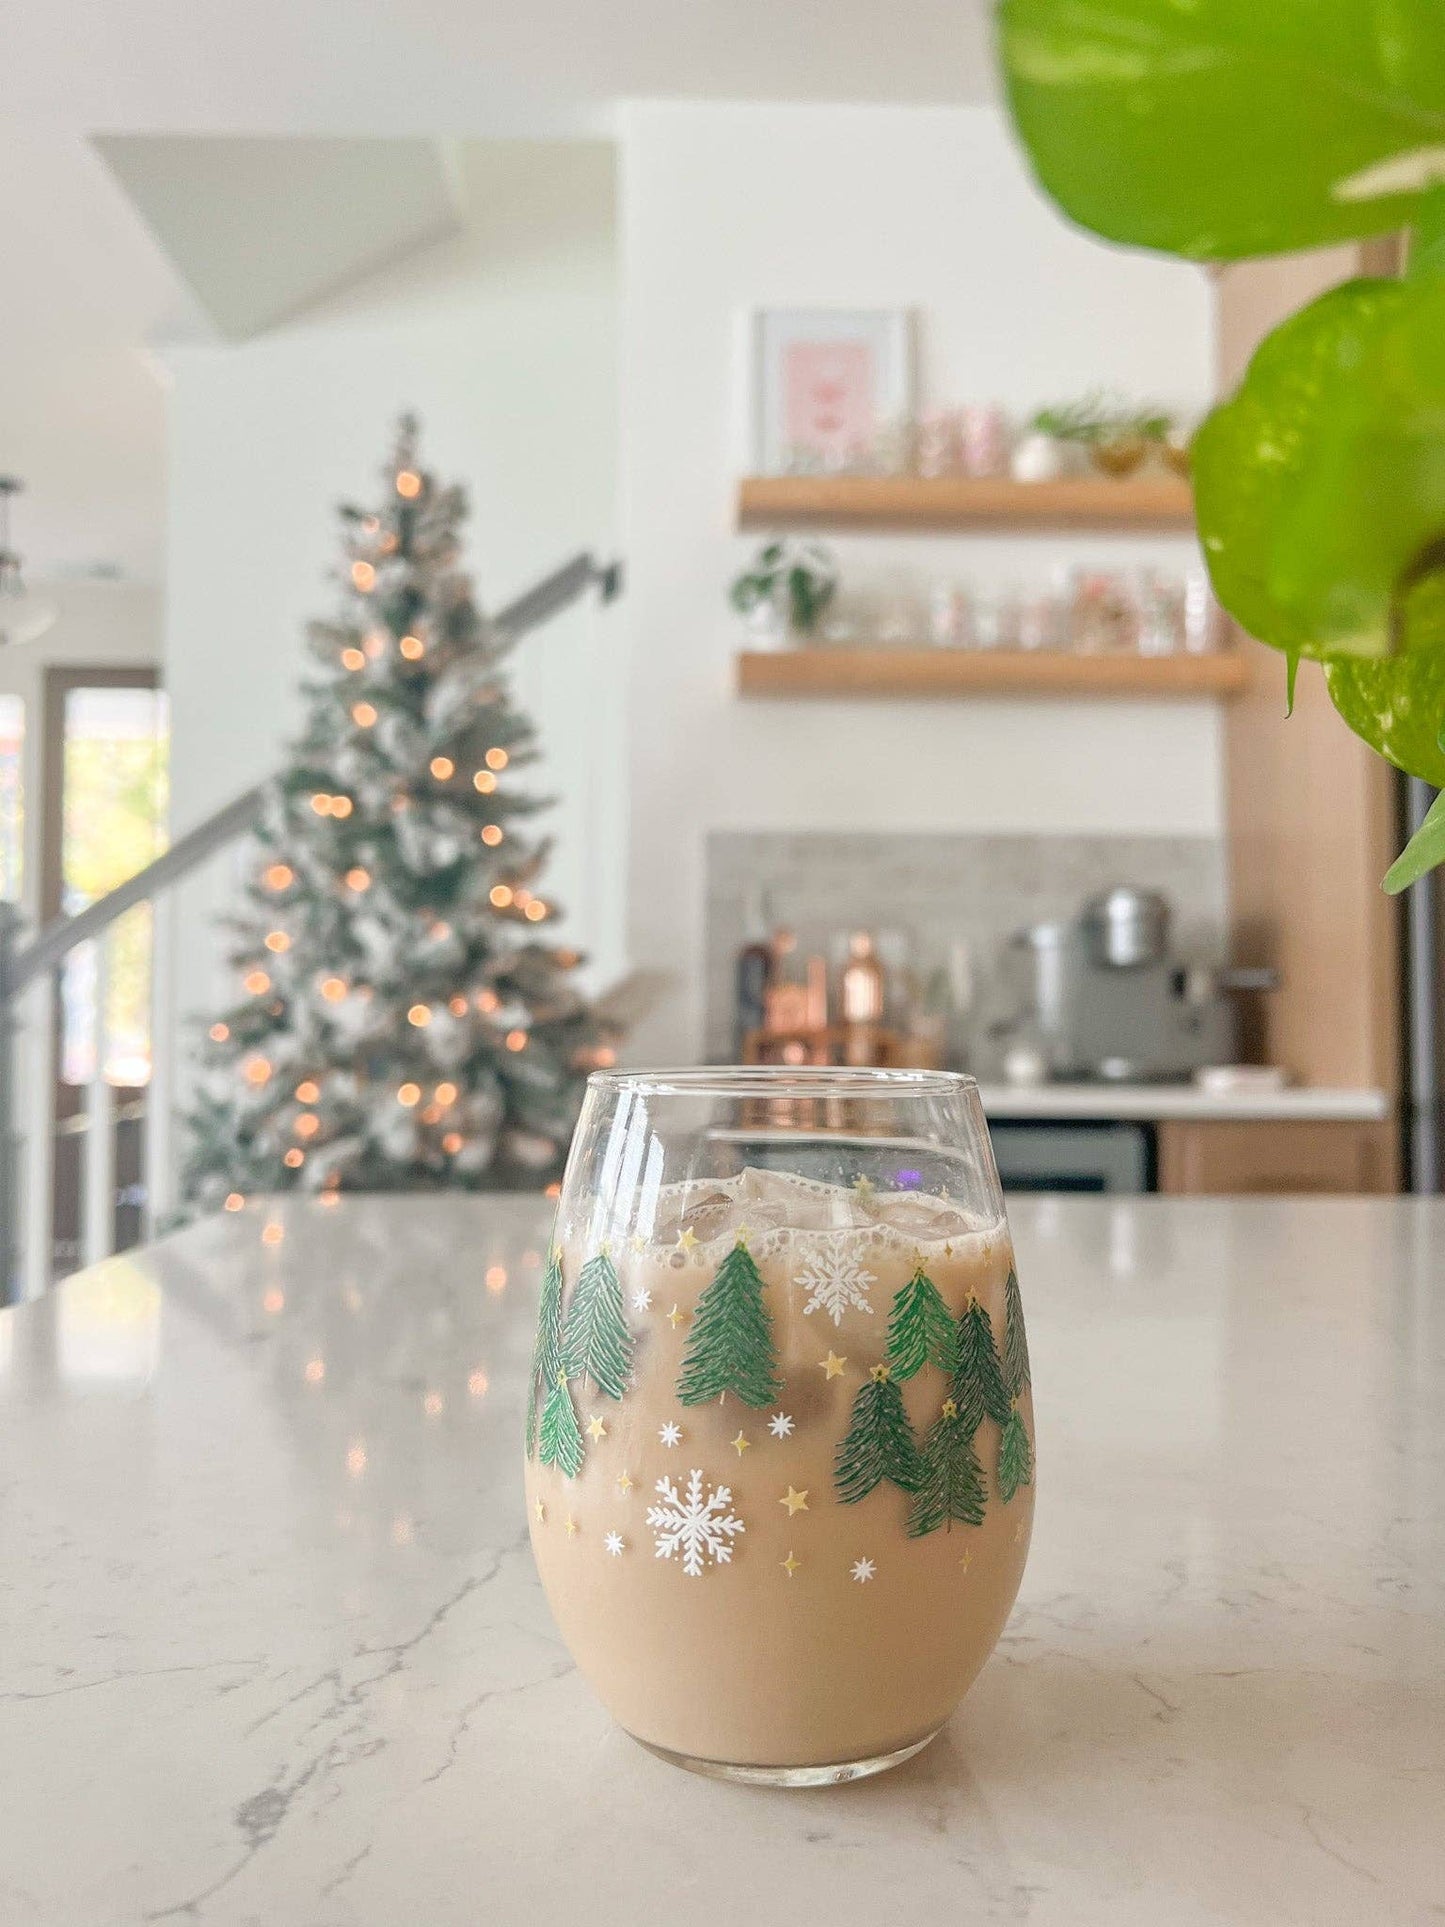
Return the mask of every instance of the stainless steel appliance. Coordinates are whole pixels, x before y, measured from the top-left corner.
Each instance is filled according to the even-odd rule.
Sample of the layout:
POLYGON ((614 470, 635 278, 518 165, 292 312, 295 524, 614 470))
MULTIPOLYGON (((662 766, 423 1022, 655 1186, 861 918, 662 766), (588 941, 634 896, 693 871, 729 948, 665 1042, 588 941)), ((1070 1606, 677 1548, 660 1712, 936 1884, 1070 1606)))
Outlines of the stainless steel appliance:
POLYGON ((1158 893, 1117 888, 1089 901, 1076 919, 1034 924, 1015 939, 1030 960, 1031 1024, 1053 1077, 1135 1081, 1185 1078, 1202 1065, 1233 1062, 1236 1050, 1235 1012, 1226 987, 1240 987, 1237 975, 1186 966, 1169 953, 1169 903, 1158 893))

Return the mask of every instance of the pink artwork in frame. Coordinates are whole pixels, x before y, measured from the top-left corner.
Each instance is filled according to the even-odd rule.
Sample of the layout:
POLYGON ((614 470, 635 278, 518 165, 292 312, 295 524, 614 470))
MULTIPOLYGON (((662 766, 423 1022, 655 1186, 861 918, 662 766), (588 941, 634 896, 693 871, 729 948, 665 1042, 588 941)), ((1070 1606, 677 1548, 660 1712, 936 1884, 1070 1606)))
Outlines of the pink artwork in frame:
POLYGON ((782 350, 782 393, 784 434, 789 447, 808 450, 826 461, 843 457, 869 442, 877 425, 875 357, 871 344, 861 341, 798 341, 787 343, 782 350))

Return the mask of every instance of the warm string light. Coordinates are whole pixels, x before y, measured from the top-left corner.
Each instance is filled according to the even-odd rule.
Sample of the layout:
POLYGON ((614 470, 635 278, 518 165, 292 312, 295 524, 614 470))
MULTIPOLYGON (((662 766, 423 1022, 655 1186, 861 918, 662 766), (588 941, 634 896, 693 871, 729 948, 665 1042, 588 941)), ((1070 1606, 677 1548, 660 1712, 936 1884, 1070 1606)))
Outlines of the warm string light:
POLYGON ((364 701, 354 704, 350 712, 353 722, 360 728, 370 728, 377 722, 378 712, 373 704, 364 701))
POLYGON ((285 931, 275 930, 267 933, 264 939, 264 944, 267 950, 275 954, 282 954, 289 950, 291 943, 291 938, 285 931))
POLYGON ((294 872, 290 866, 281 862, 270 864, 263 873, 263 881, 268 889, 279 892, 288 888, 294 880, 294 872))
POLYGON ((386 642, 384 635, 375 631, 370 633, 364 638, 363 647, 365 658, 372 661, 379 660, 385 650, 386 642))
POLYGON ((238 1213, 244 1209, 245 1199, 241 1193, 233 1191, 227 1195, 224 1201, 224 1210, 230 1213, 238 1213))
POLYGON ((363 594, 369 593, 373 590, 376 580, 376 570, 369 562, 358 560, 351 564, 351 578, 356 589, 363 594))
POLYGON ((295 1135, 303 1139, 315 1138, 321 1128, 319 1118, 314 1112, 304 1111, 297 1116, 294 1126, 295 1135))
POLYGON ((503 840, 504 833, 500 826, 490 823, 482 827, 480 834, 481 840, 487 847, 497 847, 503 840))
POLYGON ((319 1356, 314 1356, 306 1362, 303 1375, 307 1383, 316 1384, 321 1383, 325 1376, 325 1360, 319 1356))
POLYGON ((508 1273, 502 1265, 492 1265, 486 1269, 484 1281, 487 1291, 496 1296, 506 1289, 508 1273))
POLYGON ((561 1185, 560 1181, 555 1181, 544 1188, 544 1196, 549 1199, 554 1200, 560 1198, 561 1192, 561 1185))
POLYGON ((506 1048, 513 1052, 521 1052, 527 1046, 528 1036, 525 1030, 518 1028, 508 1032, 505 1039, 506 1048))
POLYGON ((464 1141, 460 1133, 453 1131, 444 1135, 442 1139, 442 1150, 449 1155, 456 1155, 462 1148, 464 1141))
POLYGON ((348 987, 344 979, 334 976, 323 979, 319 987, 320 993, 324 1000, 335 1003, 344 999, 348 993, 348 987))
POLYGON ((333 817, 343 820, 350 817, 354 807, 351 797, 344 795, 336 795, 331 798, 331 808, 330 812, 333 817))
POLYGON ((456 1102, 459 1093, 457 1085, 449 1081, 443 1081, 436 1086, 434 1096, 436 1103, 444 1107, 448 1107, 456 1102))
POLYGON ((549 908, 542 900, 533 898, 524 906, 524 915, 527 920, 534 922, 545 920, 549 913, 549 908))
POLYGON ((272 1316, 279 1315, 285 1308, 285 1294, 279 1287, 271 1286, 263 1294, 261 1302, 263 1311, 272 1316))
POLYGON ((344 879, 346 886, 355 893, 362 893, 370 887, 372 879, 368 871, 360 866, 356 866, 347 872, 344 879))
POLYGON ((342 794, 333 795, 325 792, 316 792, 310 798, 310 807, 319 816, 330 816, 343 820, 351 815, 354 806, 350 797, 342 794))
POLYGON ((208 1033, 210 1040, 216 1043, 221 1043, 227 1041, 230 1035, 229 1027, 224 1023, 218 1022, 211 1025, 208 1033))
POLYGON ((273 1220, 267 1223, 263 1228, 261 1234, 261 1241, 264 1245, 272 1247, 279 1245, 284 1239, 284 1228, 280 1223, 273 1220))
POLYGON ((458 1018, 466 1015, 469 1008, 466 997, 459 994, 451 997, 448 1001, 448 1010, 458 1018))
POLYGON ((476 994, 475 1002, 478 1010, 486 1014, 493 1014, 500 1007, 500 1000, 496 992, 489 989, 484 989, 476 994))
POLYGON ((243 1075, 246 1082, 254 1087, 261 1087, 271 1078, 272 1067, 268 1059, 260 1055, 248 1058, 243 1067, 243 1075))
POLYGON ((455 764, 451 758, 439 755, 432 759, 429 766, 431 775, 438 781, 447 781, 452 777, 455 771, 455 764))
POLYGON ((419 1114, 420 1121, 426 1126, 434 1126, 440 1122, 443 1114, 442 1107, 434 1103, 424 1107, 419 1114))
POLYGON ((472 779, 474 788, 483 795, 489 795, 497 789, 497 778, 490 772, 483 769, 475 772, 472 779))
POLYGON ((408 661, 416 661, 421 659, 425 652, 425 645, 420 637, 409 633, 403 635, 398 642, 399 653, 408 661))
POLYGON ((489 1384, 487 1374, 479 1368, 473 1370, 468 1376, 467 1389, 470 1396, 474 1398, 480 1398, 486 1395, 489 1384))
POLYGON ((494 747, 486 751, 484 760, 490 770, 500 772, 508 766, 509 760, 509 754, 504 748, 494 747))
POLYGON ((405 1082, 399 1088, 397 1094, 397 1100, 404 1108, 411 1108, 419 1103, 421 1096, 421 1089, 419 1085, 413 1082, 405 1082))
POLYGON ((320 1094, 318 1085, 314 1080, 306 1079, 297 1086, 295 1092, 295 1097, 298 1102, 304 1105, 311 1105, 317 1102, 320 1094))
POLYGON ((407 1021, 415 1027, 422 1028, 426 1027, 432 1020, 432 1012, 429 1005, 418 1003, 409 1008, 407 1014, 407 1021))
POLYGON ((367 658, 361 649, 354 646, 348 646, 342 650, 340 658, 343 667, 352 672, 360 672, 365 666, 367 658))
POLYGON ((305 1162, 305 1153, 297 1147, 292 1147, 285 1152, 283 1159, 283 1164, 290 1169, 299 1169, 305 1162))
POLYGON ((398 472, 395 483, 396 491, 403 499, 413 500, 420 494, 422 487, 422 478, 415 470, 404 469, 398 472))
POLYGON ((499 909, 506 908, 512 904, 514 896, 513 890, 509 886, 503 885, 496 885, 489 890, 489 900, 493 906, 499 909))

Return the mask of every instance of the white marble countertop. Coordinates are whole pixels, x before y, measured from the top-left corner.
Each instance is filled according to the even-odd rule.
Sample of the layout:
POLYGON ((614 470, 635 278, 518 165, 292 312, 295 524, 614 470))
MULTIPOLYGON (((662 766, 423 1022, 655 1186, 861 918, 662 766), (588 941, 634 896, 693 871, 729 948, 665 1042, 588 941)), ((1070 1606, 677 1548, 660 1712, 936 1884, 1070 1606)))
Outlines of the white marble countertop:
POLYGON ((0 1523, 5 1563, 0 1695, 0 1920, 13 1927, 111 1927, 162 1920, 241 1927, 541 1926, 1027 1922, 1034 1927, 1439 1927, 1445 1879, 1445 1206, 1402 1200, 1033 1199, 1012 1206, 1034 1354, 1041 1480, 1034 1546, 1019 1603, 995 1657, 938 1743, 878 1781, 801 1794, 728 1787, 669 1769, 613 1730, 557 1643, 531 1566, 520 1491, 519 1406, 546 1208, 521 1200, 362 1200, 249 1210, 79 1276, 41 1302, 0 1316, 0 1523))
POLYGON ((1094 1083, 1047 1083, 1037 1086, 981 1085, 980 1097, 989 1118, 1268 1121, 1288 1120, 1377 1121, 1389 1116, 1389 1096, 1381 1089, 1287 1086, 1278 1090, 1216 1094, 1187 1083, 1118 1084, 1094 1083))

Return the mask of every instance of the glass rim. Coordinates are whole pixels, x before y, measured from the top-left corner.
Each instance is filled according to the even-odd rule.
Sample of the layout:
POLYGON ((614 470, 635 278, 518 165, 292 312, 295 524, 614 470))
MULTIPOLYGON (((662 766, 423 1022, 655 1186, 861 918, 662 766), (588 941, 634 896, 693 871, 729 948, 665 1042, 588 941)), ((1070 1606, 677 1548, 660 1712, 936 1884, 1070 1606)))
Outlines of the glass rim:
POLYGON ((782 1099, 957 1096, 978 1092, 977 1079, 970 1074, 938 1070, 863 1068, 825 1066, 714 1065, 602 1070, 592 1072, 587 1079, 588 1091, 613 1092, 629 1091, 643 1096, 782 1099))

